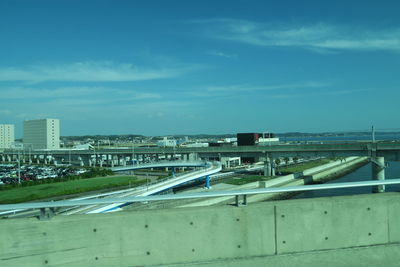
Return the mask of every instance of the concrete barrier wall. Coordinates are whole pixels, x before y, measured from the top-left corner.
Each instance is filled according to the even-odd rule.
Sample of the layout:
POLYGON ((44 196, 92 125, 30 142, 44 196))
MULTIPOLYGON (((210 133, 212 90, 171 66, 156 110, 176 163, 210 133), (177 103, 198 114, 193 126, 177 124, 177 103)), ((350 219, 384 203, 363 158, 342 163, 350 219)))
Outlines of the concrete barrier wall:
POLYGON ((303 170, 303 175, 311 175, 315 173, 322 172, 320 171, 326 170, 330 168, 343 165, 345 163, 347 163, 360 158, 366 158, 364 157, 347 157, 340 160, 337 160, 323 165, 308 169, 304 171, 303 170))
MULTIPOLYGON (((297 178, 301 178, 305 176, 311 176, 312 180, 317 180, 333 174, 339 171, 350 168, 355 165, 367 160, 367 157, 349 157, 342 160, 335 161, 319 166, 305 170, 301 173, 291 174, 279 177, 266 181, 262 181, 251 183, 252 187, 256 187, 258 182, 258 187, 263 188, 278 186, 285 185, 293 185, 288 183, 296 181, 297 178)), ((295 185, 300 185, 305 183, 299 180, 295 185)))
POLYGON ((354 168, 354 166, 364 163, 365 164, 369 162, 369 158, 367 157, 355 157, 355 158, 345 161, 341 164, 316 172, 309 174, 313 181, 317 181, 325 178, 329 176, 334 175, 338 172, 341 172, 350 168, 354 168))
POLYGON ((152 265, 191 266, 262 266, 273 263, 273 266, 290 266, 295 258, 297 266, 317 266, 331 258, 336 265, 323 264, 327 266, 371 266, 380 265, 389 266, 400 259, 400 229, 400 196, 396 193, 379 194, 257 203, 242 207, 233 206, 126 212, 106 214, 57 216, 48 221, 40 221, 36 219, 12 219, 0 220, 0 266, 145 266, 152 265), (338 265, 338 261, 331 255, 341 255, 341 263, 352 263, 357 265, 346 264, 338 265), (371 257, 371 251, 376 251, 375 257, 371 257))

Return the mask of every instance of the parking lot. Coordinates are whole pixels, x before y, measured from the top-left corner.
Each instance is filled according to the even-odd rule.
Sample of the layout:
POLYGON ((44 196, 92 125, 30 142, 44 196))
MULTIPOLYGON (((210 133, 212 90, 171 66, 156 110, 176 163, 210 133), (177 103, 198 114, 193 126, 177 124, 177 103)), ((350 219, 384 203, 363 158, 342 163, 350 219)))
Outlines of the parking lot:
POLYGON ((18 164, 0 164, 0 184, 13 184, 18 183, 19 176, 21 181, 33 181, 43 179, 52 179, 60 177, 71 176, 78 175, 88 171, 85 169, 78 169, 67 166, 48 166, 26 165, 21 165, 18 171, 18 164))

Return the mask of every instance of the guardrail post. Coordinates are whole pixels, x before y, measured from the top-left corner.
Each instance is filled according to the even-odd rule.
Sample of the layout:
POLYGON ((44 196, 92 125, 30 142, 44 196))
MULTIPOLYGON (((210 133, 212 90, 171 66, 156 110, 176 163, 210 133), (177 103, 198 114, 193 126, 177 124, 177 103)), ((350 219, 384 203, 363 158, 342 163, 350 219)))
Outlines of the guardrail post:
POLYGON ((39 220, 50 220, 54 215, 55 210, 53 207, 48 209, 44 208, 40 208, 40 211, 39 220))
POLYGON ((240 206, 242 205, 245 206, 247 205, 247 195, 243 195, 243 200, 242 204, 240 204, 239 199, 239 195, 235 195, 235 206, 239 207, 240 206))

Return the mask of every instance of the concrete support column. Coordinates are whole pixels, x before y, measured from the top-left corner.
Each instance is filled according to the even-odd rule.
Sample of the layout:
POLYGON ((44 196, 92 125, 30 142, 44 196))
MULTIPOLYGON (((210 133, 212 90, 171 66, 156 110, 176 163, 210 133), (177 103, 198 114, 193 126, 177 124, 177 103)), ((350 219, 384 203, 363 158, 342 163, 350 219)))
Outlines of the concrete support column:
POLYGON ((276 166, 275 162, 273 158, 272 157, 270 161, 271 163, 271 176, 275 176, 276 172, 275 174, 276 166))
POLYGON ((266 157, 266 159, 264 163, 264 176, 271 176, 272 169, 271 166, 271 161, 269 157, 266 157))
POLYGON ((189 153, 188 159, 191 161, 195 161, 199 160, 199 156, 198 153, 191 153, 190 155, 189 153))
MULTIPOLYGON (((372 168, 372 179, 375 180, 385 180, 385 166, 384 157, 373 157, 371 158, 372 168)), ((373 187, 372 191, 375 193, 380 193, 385 192, 385 185, 381 185, 373 187)))

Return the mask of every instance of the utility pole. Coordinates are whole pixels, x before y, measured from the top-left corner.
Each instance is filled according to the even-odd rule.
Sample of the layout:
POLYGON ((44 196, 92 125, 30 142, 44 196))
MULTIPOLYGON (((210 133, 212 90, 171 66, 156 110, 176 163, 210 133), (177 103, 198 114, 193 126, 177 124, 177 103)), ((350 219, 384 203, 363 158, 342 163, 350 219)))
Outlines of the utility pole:
POLYGON ((132 165, 135 165, 134 162, 135 161, 134 156, 134 140, 132 137, 132 165))

